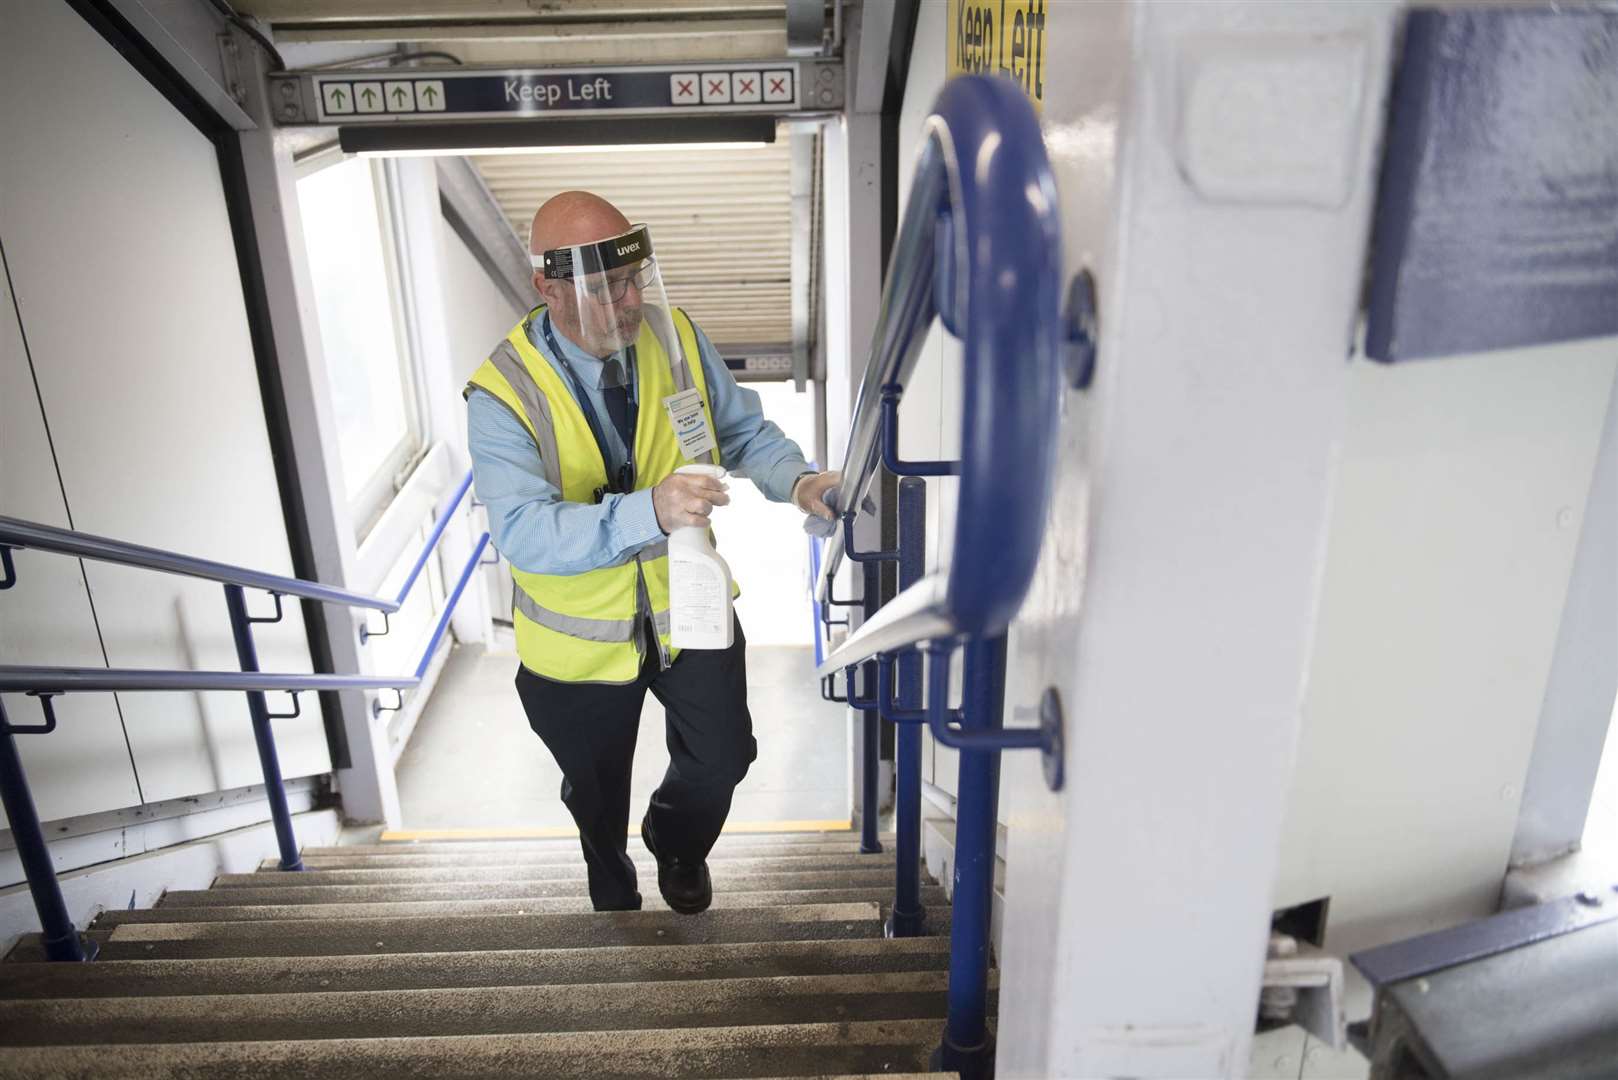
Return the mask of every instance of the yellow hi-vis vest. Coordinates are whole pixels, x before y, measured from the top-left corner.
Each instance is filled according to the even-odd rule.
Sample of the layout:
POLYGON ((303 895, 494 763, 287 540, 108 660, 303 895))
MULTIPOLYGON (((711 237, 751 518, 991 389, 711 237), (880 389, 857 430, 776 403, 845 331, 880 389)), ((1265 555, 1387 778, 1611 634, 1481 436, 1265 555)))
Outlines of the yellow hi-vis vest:
MULTIPOLYGON (((662 540, 620 564, 571 575, 533 573, 511 566, 516 585, 513 619, 520 662, 535 674, 559 682, 623 684, 635 681, 642 665, 644 616, 650 611, 659 641, 660 662, 666 666, 677 653, 669 643, 668 541, 662 540)), ((607 468, 585 415, 564 380, 533 344, 527 329, 545 310, 541 305, 520 322, 473 375, 464 393, 485 389, 508 407, 535 439, 546 480, 561 491, 564 501, 594 504, 597 492, 607 485, 607 468)), ((636 491, 653 487, 686 462, 663 403, 668 396, 696 386, 712 421, 711 406, 692 323, 677 307, 673 316, 684 355, 675 364, 644 321, 636 347, 636 397, 639 404, 633 451, 636 491)))

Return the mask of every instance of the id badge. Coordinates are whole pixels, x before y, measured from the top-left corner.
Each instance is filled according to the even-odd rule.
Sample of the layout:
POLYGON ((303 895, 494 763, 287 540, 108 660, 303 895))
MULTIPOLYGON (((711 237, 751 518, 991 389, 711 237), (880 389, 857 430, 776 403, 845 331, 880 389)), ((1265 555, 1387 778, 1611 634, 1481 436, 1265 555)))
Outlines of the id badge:
POLYGON ((690 461, 698 461, 717 448, 717 443, 705 409, 700 391, 694 387, 665 398, 663 404, 668 413, 675 433, 685 458, 690 461))

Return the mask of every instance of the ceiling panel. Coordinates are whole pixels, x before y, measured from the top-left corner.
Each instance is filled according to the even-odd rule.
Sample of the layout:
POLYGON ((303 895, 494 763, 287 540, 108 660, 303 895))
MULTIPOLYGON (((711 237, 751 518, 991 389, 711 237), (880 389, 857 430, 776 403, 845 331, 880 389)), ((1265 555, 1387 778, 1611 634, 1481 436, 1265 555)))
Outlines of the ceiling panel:
POLYGON ((510 220, 513 230, 526 242, 531 216, 545 200, 564 190, 589 190, 613 202, 631 221, 648 224, 671 301, 684 308, 718 346, 765 343, 785 346, 791 342, 790 302, 791 208, 789 139, 784 138, 760 148, 611 150, 564 153, 475 156, 471 158, 510 220))

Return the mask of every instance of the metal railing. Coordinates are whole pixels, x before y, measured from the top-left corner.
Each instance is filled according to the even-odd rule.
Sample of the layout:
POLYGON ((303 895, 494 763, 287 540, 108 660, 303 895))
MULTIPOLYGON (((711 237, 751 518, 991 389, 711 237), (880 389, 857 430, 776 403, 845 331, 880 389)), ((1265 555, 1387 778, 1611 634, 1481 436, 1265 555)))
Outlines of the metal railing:
POLYGON ((222 583, 241 670, 212 671, 0 666, 0 692, 22 692, 39 700, 45 720, 37 725, 11 724, 0 702, 0 793, 40 920, 46 953, 51 960, 80 961, 94 958, 96 948, 81 941, 66 910, 14 736, 22 734, 50 734, 58 726, 52 699, 65 694, 85 692, 229 690, 245 692, 283 871, 298 871, 302 866, 282 777, 271 721, 300 716, 299 694, 312 691, 392 688, 400 692, 418 687, 449 626, 450 617, 481 560, 490 535, 484 532, 467 561, 412 675, 374 676, 310 673, 264 673, 259 670, 253 625, 282 621, 285 596, 392 614, 400 609, 471 486, 471 470, 437 513, 432 530, 403 587, 392 600, 83 533, 0 516, 0 591, 15 586, 19 576, 13 552, 24 549, 79 557, 222 583), (275 602, 274 616, 249 615, 244 591, 248 588, 268 592, 275 602), (291 693, 291 711, 271 713, 264 694, 273 690, 291 693))
POLYGON ((825 554, 816 591, 821 624, 830 627, 830 608, 861 603, 866 619, 819 662, 823 695, 864 712, 863 846, 875 843, 878 798, 875 757, 881 719, 896 724, 895 899, 888 932, 895 937, 921 933, 926 925, 919 894, 922 725, 960 752, 948 1017, 934 1065, 973 1078, 993 1069, 987 1022, 989 939, 1000 750, 1040 748, 1053 786, 1060 786, 1061 734, 1059 701, 1047 691, 1039 729, 1002 729, 1007 630, 1028 591, 1043 543, 1062 383, 1061 242, 1056 193, 1037 118, 1017 86, 1002 78, 966 75, 947 84, 929 117, 844 458, 840 529, 825 554), (906 463, 898 454, 898 406, 934 316, 964 345, 961 460, 906 463), (948 569, 926 573, 927 476, 959 476, 953 555, 948 569), (856 522, 869 514, 864 498, 880 468, 899 476, 896 548, 862 552, 854 542, 856 522), (837 599, 833 584, 844 560, 861 565, 863 590, 859 601, 837 599), (897 562, 899 593, 881 605, 876 572, 885 561, 897 562), (961 708, 949 707, 950 664, 956 649, 964 649, 961 708), (834 691, 837 673, 845 674, 846 696, 834 691))

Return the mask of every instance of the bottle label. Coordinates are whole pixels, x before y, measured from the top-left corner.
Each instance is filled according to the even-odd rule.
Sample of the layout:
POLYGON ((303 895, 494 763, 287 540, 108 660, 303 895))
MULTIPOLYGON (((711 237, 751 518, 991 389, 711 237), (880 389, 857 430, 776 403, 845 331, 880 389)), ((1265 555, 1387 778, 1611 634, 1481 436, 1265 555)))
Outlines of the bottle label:
POLYGON ((671 558, 669 567, 671 627, 676 634, 720 635, 725 633, 729 618, 727 607, 729 592, 724 576, 714 566, 695 560, 671 558))

